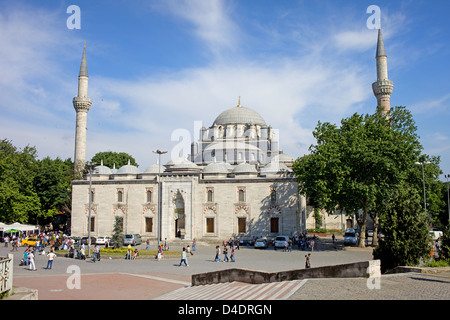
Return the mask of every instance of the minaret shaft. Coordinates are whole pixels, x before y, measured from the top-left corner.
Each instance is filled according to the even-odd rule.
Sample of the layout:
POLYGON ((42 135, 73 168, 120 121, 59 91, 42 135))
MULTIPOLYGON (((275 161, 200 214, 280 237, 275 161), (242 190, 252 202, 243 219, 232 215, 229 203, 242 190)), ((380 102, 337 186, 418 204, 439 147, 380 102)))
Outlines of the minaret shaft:
POLYGON ((86 158, 86 141, 87 119, 87 114, 91 106, 92 102, 88 95, 88 78, 86 56, 86 49, 84 48, 78 81, 78 96, 73 99, 73 105, 76 112, 76 127, 75 142, 74 165, 75 174, 80 174, 84 169, 86 158))
POLYGON ((383 114, 388 114, 390 110, 390 97, 393 91, 393 82, 388 79, 387 57, 381 32, 379 28, 378 35, 378 39, 376 55, 377 81, 372 84, 373 93, 377 99, 377 106, 381 106, 383 114))

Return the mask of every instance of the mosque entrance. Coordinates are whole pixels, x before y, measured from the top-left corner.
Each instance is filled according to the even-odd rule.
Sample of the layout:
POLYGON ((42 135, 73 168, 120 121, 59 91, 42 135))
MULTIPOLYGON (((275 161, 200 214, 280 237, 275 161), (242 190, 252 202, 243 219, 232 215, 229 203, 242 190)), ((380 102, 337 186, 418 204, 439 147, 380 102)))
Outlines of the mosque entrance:
POLYGON ((174 210, 175 230, 175 237, 183 239, 185 235, 185 207, 184 200, 182 194, 178 191, 174 201, 175 206, 174 210))

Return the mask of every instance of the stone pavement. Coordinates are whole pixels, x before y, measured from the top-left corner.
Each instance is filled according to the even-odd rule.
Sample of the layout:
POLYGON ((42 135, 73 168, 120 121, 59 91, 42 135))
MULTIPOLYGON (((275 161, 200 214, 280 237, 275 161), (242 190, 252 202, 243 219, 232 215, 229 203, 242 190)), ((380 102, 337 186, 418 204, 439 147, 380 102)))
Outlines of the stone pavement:
MULTIPOLYGON (((215 245, 198 245, 194 256, 188 256, 189 267, 179 267, 179 258, 165 259, 161 263, 152 258, 131 261, 122 259, 103 259, 99 262, 83 261, 59 257, 54 261, 53 270, 46 270, 46 256, 38 255, 36 259, 37 271, 29 271, 26 267, 18 265, 23 253, 24 248, 19 248, 19 252, 14 252, 15 259, 14 268, 14 286, 37 289, 39 300, 73 299, 78 300, 104 300, 119 299, 148 300, 171 295, 173 291, 181 292, 190 285, 191 275, 199 273, 230 268, 244 268, 271 272, 304 268, 304 255, 308 252, 295 249, 291 252, 276 251, 272 248, 261 250, 250 248, 242 248, 236 252, 236 263, 213 262, 215 251, 215 245), (80 289, 70 289, 67 284, 72 273, 67 271, 74 266, 78 267, 80 272, 80 289)), ((289 299, 344 299, 348 297, 364 299, 380 299, 385 296, 391 299, 413 296, 422 297, 427 296, 448 299, 449 280, 441 275, 426 275, 420 274, 414 277, 402 275, 382 276, 381 281, 381 289, 368 290, 365 279, 340 279, 308 280, 294 293, 290 294, 289 299), (409 286, 415 288, 412 293, 404 288, 409 286), (432 295, 433 290, 437 293, 432 295)), ((330 239, 325 238, 319 241, 312 255, 312 267, 371 260, 372 248, 363 249, 344 247, 341 239, 333 245, 330 239)), ((5 256, 10 252, 10 248, 4 248, 2 243, 0 247, 0 256, 5 256)), ((170 250, 181 250, 174 243, 170 250)), ((289 297, 280 294, 276 297, 289 297)), ((292 284, 291 290, 297 286, 292 284)))

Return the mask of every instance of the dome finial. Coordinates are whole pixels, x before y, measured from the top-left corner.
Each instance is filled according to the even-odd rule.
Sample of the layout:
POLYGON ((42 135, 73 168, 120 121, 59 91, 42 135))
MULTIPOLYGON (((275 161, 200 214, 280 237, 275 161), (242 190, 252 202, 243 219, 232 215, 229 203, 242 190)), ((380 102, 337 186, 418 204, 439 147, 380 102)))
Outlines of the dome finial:
POLYGON ((241 103, 240 99, 241 101, 241 96, 239 96, 238 105, 237 107, 242 107, 241 103))

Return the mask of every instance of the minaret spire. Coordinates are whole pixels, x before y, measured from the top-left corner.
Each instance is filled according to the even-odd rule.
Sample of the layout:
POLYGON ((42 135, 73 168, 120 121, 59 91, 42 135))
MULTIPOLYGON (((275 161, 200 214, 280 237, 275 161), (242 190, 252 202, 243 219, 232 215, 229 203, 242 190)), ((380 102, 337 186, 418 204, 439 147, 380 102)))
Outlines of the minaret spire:
POLYGON ((75 144, 74 167, 75 174, 81 174, 85 167, 86 140, 87 114, 91 106, 92 102, 88 95, 88 76, 86 54, 86 42, 84 42, 84 47, 78 80, 78 96, 73 99, 73 105, 76 112, 76 131, 75 144))
POLYGON ((377 99, 377 106, 381 106, 383 114, 387 114, 390 110, 390 97, 392 93, 393 89, 393 82, 388 79, 387 58, 383 39, 381 31, 381 27, 378 31, 378 37, 376 53, 377 81, 372 84, 372 88, 375 95, 377 99))

